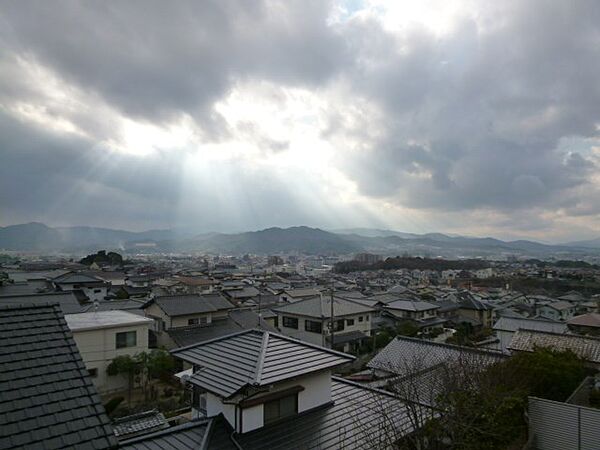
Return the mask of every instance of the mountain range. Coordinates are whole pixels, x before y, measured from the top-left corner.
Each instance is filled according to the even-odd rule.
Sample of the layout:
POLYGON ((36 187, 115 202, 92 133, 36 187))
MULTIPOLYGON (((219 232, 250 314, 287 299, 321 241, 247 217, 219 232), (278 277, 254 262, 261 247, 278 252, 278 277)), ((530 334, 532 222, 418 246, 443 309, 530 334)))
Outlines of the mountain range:
POLYGON ((397 255, 402 254, 451 257, 470 256, 492 257, 502 255, 542 257, 553 256, 566 258, 600 254, 600 239, 576 242, 560 245, 550 245, 527 240, 505 241, 489 237, 481 238, 448 235, 439 233, 418 234, 379 229, 359 228, 329 231, 303 226, 284 228, 270 228, 263 230, 229 234, 221 233, 195 234, 189 231, 173 230, 153 230, 138 232, 92 227, 51 227, 36 222, 24 224, 0 227, 0 250, 45 253, 61 252, 70 253, 82 253, 100 249, 115 250, 127 253, 172 252, 199 252, 229 254, 267 254, 296 252, 307 254, 345 254, 361 252, 371 252, 386 255, 397 255))

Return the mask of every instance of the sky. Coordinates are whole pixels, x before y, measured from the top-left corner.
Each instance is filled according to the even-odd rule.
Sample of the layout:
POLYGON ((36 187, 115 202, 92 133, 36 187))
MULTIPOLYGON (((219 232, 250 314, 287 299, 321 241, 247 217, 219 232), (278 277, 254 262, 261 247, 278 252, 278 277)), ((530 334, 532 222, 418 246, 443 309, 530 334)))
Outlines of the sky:
POLYGON ((0 226, 35 221, 54 226, 86 225, 135 230, 170 228, 228 232, 303 225, 330 229, 372 227, 419 233, 438 232, 558 242, 600 237, 600 3, 596 0, 416 1, 228 1, 118 1, 94 2, 26 0, 0 3, 0 226))

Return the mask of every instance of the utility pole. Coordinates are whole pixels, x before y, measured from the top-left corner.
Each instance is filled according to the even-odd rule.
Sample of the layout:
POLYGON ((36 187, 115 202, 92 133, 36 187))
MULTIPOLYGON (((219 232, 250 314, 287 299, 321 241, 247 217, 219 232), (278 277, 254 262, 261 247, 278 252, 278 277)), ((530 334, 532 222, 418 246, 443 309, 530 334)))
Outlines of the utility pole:
POLYGON ((334 300, 333 291, 334 287, 333 280, 331 285, 330 292, 330 329, 331 349, 335 348, 334 347, 334 337, 335 333, 334 330, 335 326, 334 319, 334 300))
POLYGON ((258 301, 258 328, 261 328, 261 300, 262 294, 259 290, 258 301))

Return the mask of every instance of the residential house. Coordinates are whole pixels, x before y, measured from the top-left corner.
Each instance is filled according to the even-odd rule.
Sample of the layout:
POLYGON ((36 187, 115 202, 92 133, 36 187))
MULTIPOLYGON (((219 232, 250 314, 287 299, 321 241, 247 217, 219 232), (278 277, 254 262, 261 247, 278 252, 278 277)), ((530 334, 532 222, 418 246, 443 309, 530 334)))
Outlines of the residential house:
POLYGON ((491 327, 493 323, 493 307, 485 302, 477 299, 471 295, 464 296, 459 304, 458 312, 459 320, 464 321, 468 321, 477 326, 481 326, 485 328, 491 327))
POLYGON ((96 390, 85 367, 60 308, 56 305, 36 305, 0 306, 0 449, 33 449, 48 450, 71 449, 115 449, 117 441, 96 390))
POLYGON ((179 449, 212 448, 254 450, 259 449, 281 450, 290 448, 327 450, 331 449, 384 448, 391 447, 414 430, 405 404, 390 393, 365 387, 330 375, 334 369, 353 360, 351 356, 281 335, 260 330, 250 330, 172 351, 175 357, 180 358, 193 366, 193 372, 184 378, 193 390, 193 416, 198 418, 189 424, 123 443, 123 449, 130 450, 175 447, 179 449))
POLYGON ((439 306, 425 301, 401 300, 396 300, 384 306, 381 312, 382 318, 385 318, 388 324, 395 327, 403 322, 409 321, 418 326, 419 330, 426 333, 438 329, 442 329, 447 320, 438 316, 437 313, 439 306))
POLYGON ((107 367, 115 357, 126 355, 133 356, 138 353, 148 351, 148 344, 149 328, 153 322, 151 319, 121 310, 99 311, 65 315, 65 319, 79 350, 81 356, 93 382, 99 392, 103 394, 127 390, 127 380, 121 375, 111 376, 107 375, 107 367))
POLYGON ((234 306, 220 294, 199 295, 180 295, 156 297, 149 301, 144 308, 147 316, 155 320, 151 345, 163 346, 169 348, 173 348, 174 344, 166 332, 173 328, 210 324, 214 320, 226 318, 228 313, 234 306))
POLYGON ((110 284, 100 278, 80 273, 69 272, 63 275, 53 278, 52 282, 58 290, 65 291, 82 291, 85 296, 91 301, 102 301, 107 295, 110 284))
POLYGON ((587 314, 580 315, 572 318, 567 321, 568 328, 573 331, 580 334, 587 334, 591 335, 600 336, 600 313, 589 313, 587 314))
POLYGON ((546 318, 554 320, 566 321, 572 318, 575 314, 576 307, 571 303, 563 301, 550 302, 552 303, 542 304, 537 306, 537 312, 540 317, 546 318))
POLYGON ((600 370, 600 338, 595 337, 570 334, 562 334, 543 331, 524 330, 520 329, 515 334, 509 346, 509 350, 516 352, 524 351, 529 352, 533 352, 537 347, 546 348, 558 351, 570 350, 585 361, 587 366, 596 370, 600 370))
POLYGON ((339 297, 333 297, 333 306, 331 297, 318 295, 271 309, 278 315, 277 323, 279 330, 284 334, 318 345, 331 347, 331 326, 333 313, 333 348, 339 348, 345 351, 355 350, 357 346, 367 342, 372 330, 372 317, 376 313, 374 309, 357 302, 339 297))
POLYGON ((280 295, 280 302, 286 302, 291 303, 305 299, 310 298, 317 296, 321 294, 320 290, 313 288, 301 288, 297 289, 285 289, 280 295))
POLYGON ((511 317, 502 317, 494 324, 493 329, 498 339, 495 348, 503 352, 507 352, 515 333, 520 329, 551 332, 563 334, 568 331, 567 325, 563 322, 554 321, 546 319, 513 318, 511 317))
POLYGON ((166 332, 173 342, 175 347, 182 347, 217 338, 234 333, 256 328, 258 328, 268 331, 277 332, 276 328, 270 324, 255 312, 250 310, 234 310, 229 310, 226 318, 215 319, 209 324, 200 326, 196 325, 185 327, 172 328, 166 332))

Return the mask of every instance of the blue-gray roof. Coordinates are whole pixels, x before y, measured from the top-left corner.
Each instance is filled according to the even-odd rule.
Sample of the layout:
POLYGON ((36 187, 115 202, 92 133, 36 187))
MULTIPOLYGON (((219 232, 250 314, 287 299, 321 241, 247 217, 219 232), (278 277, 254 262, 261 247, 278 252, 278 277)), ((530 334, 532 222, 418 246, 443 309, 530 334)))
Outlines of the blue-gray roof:
POLYGON ((36 305, 59 304, 63 314, 73 314, 82 312, 85 308, 79 301, 74 292, 52 292, 50 293, 36 294, 20 295, 0 296, 0 306, 7 305, 36 304, 36 305))
POLYGON ((193 314, 198 314, 230 309, 234 307, 229 301, 219 294, 207 294, 203 295, 193 294, 187 295, 180 295, 162 296, 154 298, 151 302, 156 303, 167 315, 172 317, 177 316, 193 314))
POLYGON ((123 450, 201 450, 207 447, 204 444, 206 440, 207 430, 211 420, 200 420, 173 427, 167 429, 128 440, 122 442, 119 448, 123 450))
POLYGON ((332 368, 351 361, 354 357, 278 334, 258 329, 253 329, 171 351, 175 356, 199 367, 190 378, 190 382, 222 397, 229 398, 247 386, 263 386, 317 371, 332 368))
POLYGON ((54 449, 104 449, 114 447, 117 442, 96 390, 92 383, 61 311, 58 305, 23 305, 0 307, 0 449, 19 448, 54 449))

